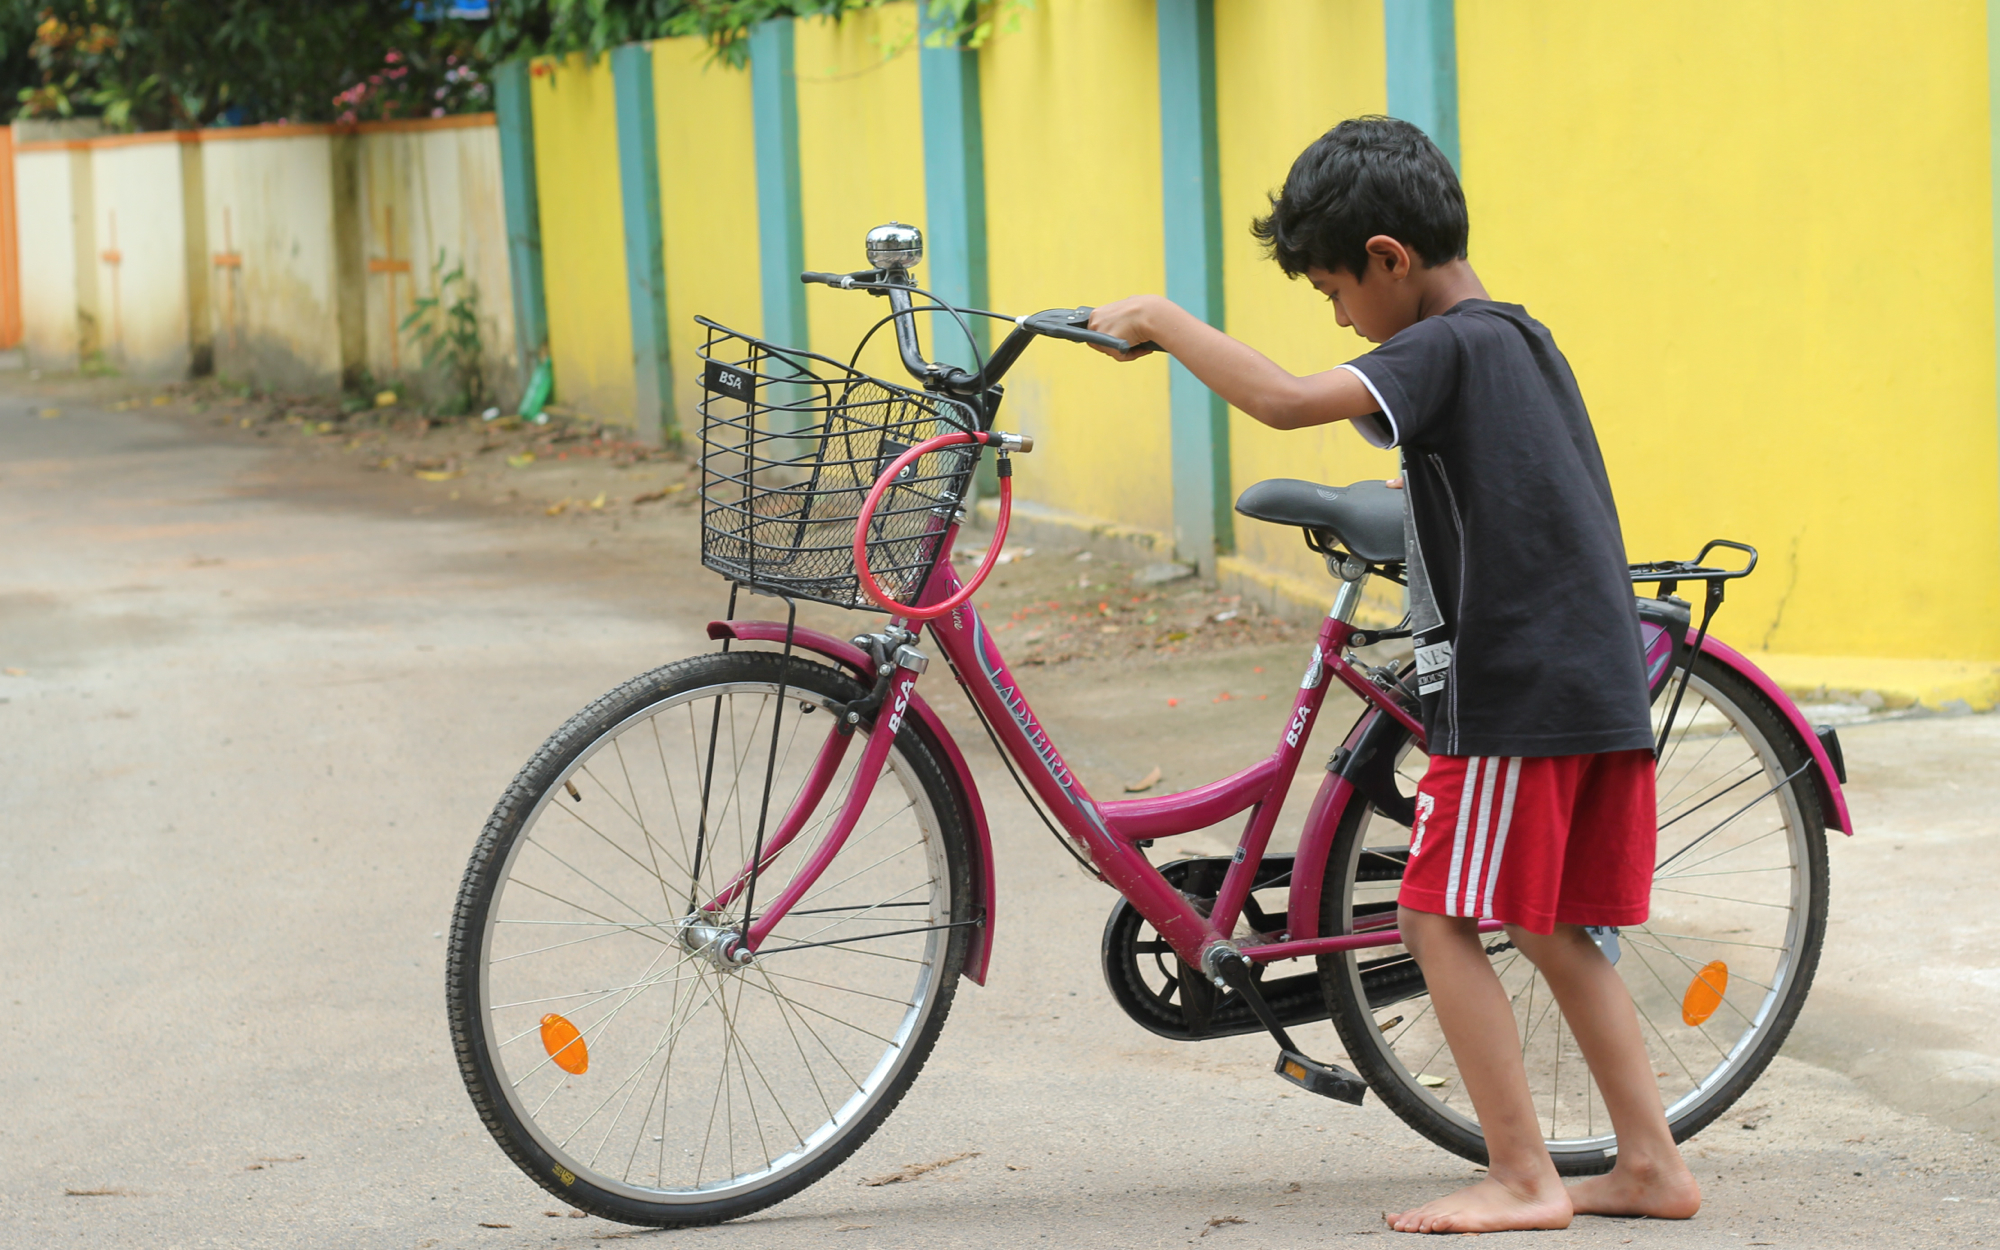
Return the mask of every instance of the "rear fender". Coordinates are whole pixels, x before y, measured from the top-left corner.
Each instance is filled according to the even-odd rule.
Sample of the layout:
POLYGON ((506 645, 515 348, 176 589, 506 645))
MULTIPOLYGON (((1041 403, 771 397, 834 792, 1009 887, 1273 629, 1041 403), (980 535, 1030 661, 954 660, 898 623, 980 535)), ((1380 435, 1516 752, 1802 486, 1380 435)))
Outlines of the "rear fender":
MULTIPOLYGON (((1814 727, 1810 725, 1790 697, 1748 659, 1711 636, 1702 640, 1702 650, 1755 686, 1786 717, 1811 755, 1814 776, 1827 824, 1851 836, 1853 829, 1836 769, 1814 727)), ((1669 605, 1660 601, 1641 599, 1640 603, 1642 642, 1652 692, 1657 699, 1669 680, 1676 655, 1667 638, 1675 625, 1686 631, 1683 647, 1692 646, 1697 632, 1688 627, 1689 617, 1685 605, 1669 605)))
POLYGON ((1703 641, 1702 650, 1732 669, 1766 695, 1787 719, 1811 754, 1813 770, 1827 824, 1851 836, 1854 831, 1837 773, 1817 733, 1790 697, 1770 678, 1740 653, 1711 637, 1703 641))
MULTIPOLYGON (((989 828, 980 795, 966 760, 940 719, 919 694, 913 692, 909 712, 941 752, 971 816, 973 848, 971 891, 982 923, 973 928, 963 975, 976 984, 985 984, 992 947, 991 938, 996 911, 995 873, 989 828)), ((792 630, 792 648, 822 655, 851 672, 865 686, 873 684, 875 678, 871 659, 855 645, 829 634, 801 627, 792 630)), ((782 622, 738 620, 709 622, 708 633, 712 639, 784 644, 788 630, 782 622)))

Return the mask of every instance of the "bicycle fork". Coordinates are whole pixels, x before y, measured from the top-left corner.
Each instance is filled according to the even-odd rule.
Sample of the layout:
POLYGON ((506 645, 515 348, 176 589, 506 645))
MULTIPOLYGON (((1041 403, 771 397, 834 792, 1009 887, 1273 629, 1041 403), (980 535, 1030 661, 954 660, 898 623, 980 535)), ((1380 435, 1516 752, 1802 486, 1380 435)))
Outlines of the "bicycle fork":
MULTIPOLYGON (((738 967, 748 964, 769 935, 821 876, 844 846, 870 800, 909 707, 915 683, 928 666, 928 657, 911 645, 918 635, 894 622, 886 630, 852 640, 876 661, 877 684, 859 700, 834 710, 838 720, 821 747, 803 786, 768 839, 762 839, 751 863, 746 863, 712 899, 698 907, 682 928, 682 941, 691 949, 704 952, 717 966, 738 967), (854 730, 872 716, 875 728, 865 745, 843 804, 825 838, 772 902, 760 914, 748 912, 738 925, 724 924, 717 914, 742 899, 754 901, 757 878, 795 841, 826 794, 853 741, 854 730)), ((765 778, 766 790, 772 784, 775 760, 765 778)))

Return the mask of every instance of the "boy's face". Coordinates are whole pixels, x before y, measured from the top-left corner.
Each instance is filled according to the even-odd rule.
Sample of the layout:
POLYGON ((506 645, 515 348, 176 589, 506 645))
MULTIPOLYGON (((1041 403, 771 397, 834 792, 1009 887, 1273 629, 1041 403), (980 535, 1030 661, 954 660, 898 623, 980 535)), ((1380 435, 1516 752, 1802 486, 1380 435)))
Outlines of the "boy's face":
POLYGON ((1334 318, 1370 342, 1385 342, 1416 324, 1416 303, 1377 258, 1370 256, 1370 273, 1365 281, 1346 270, 1323 270, 1314 266, 1306 267, 1306 280, 1334 305, 1334 318))
POLYGON ((1352 328, 1370 342, 1381 344, 1420 319, 1418 284, 1408 281, 1414 267, 1414 257, 1399 243, 1382 235, 1370 240, 1368 270, 1364 279, 1344 269, 1329 270, 1309 266, 1305 272, 1310 282, 1333 303, 1339 325, 1352 328))

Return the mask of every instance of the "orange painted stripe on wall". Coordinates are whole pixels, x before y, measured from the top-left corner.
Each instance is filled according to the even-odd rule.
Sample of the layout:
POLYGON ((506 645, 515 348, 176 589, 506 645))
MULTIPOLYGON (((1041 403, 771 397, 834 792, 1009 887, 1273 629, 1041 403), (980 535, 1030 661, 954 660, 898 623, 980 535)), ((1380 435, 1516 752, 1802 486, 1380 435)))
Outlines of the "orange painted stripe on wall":
POLYGON ((0 349, 11 348, 21 343, 23 327, 20 294, 18 237, 15 192, 14 146, 11 127, 0 126, 0 349))

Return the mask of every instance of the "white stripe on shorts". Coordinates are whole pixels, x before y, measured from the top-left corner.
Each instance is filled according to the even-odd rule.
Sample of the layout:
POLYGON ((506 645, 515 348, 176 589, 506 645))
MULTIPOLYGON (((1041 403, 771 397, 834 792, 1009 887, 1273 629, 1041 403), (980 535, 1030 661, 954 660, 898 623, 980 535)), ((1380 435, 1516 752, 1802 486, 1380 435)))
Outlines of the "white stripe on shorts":
POLYGON ((1482 919, 1493 919, 1493 899, 1502 857, 1510 828, 1516 794, 1516 786, 1522 762, 1519 757, 1506 760, 1502 802, 1485 878, 1483 899, 1479 914, 1482 919))
POLYGON ((1445 914, 1455 916, 1462 914, 1458 906, 1463 865, 1467 848, 1466 835, 1473 805, 1479 795, 1485 760, 1481 757, 1474 757, 1467 762, 1471 780, 1471 794, 1461 785, 1458 816, 1454 836, 1453 856, 1448 876, 1445 904, 1445 914))
POLYGON ((1493 805, 1494 793, 1498 786, 1499 774, 1507 761, 1496 757, 1487 757, 1485 773, 1480 791, 1472 851, 1467 873, 1462 908, 1453 914, 1472 916, 1477 914, 1483 862, 1486 854, 1489 834, 1489 818, 1493 805))

